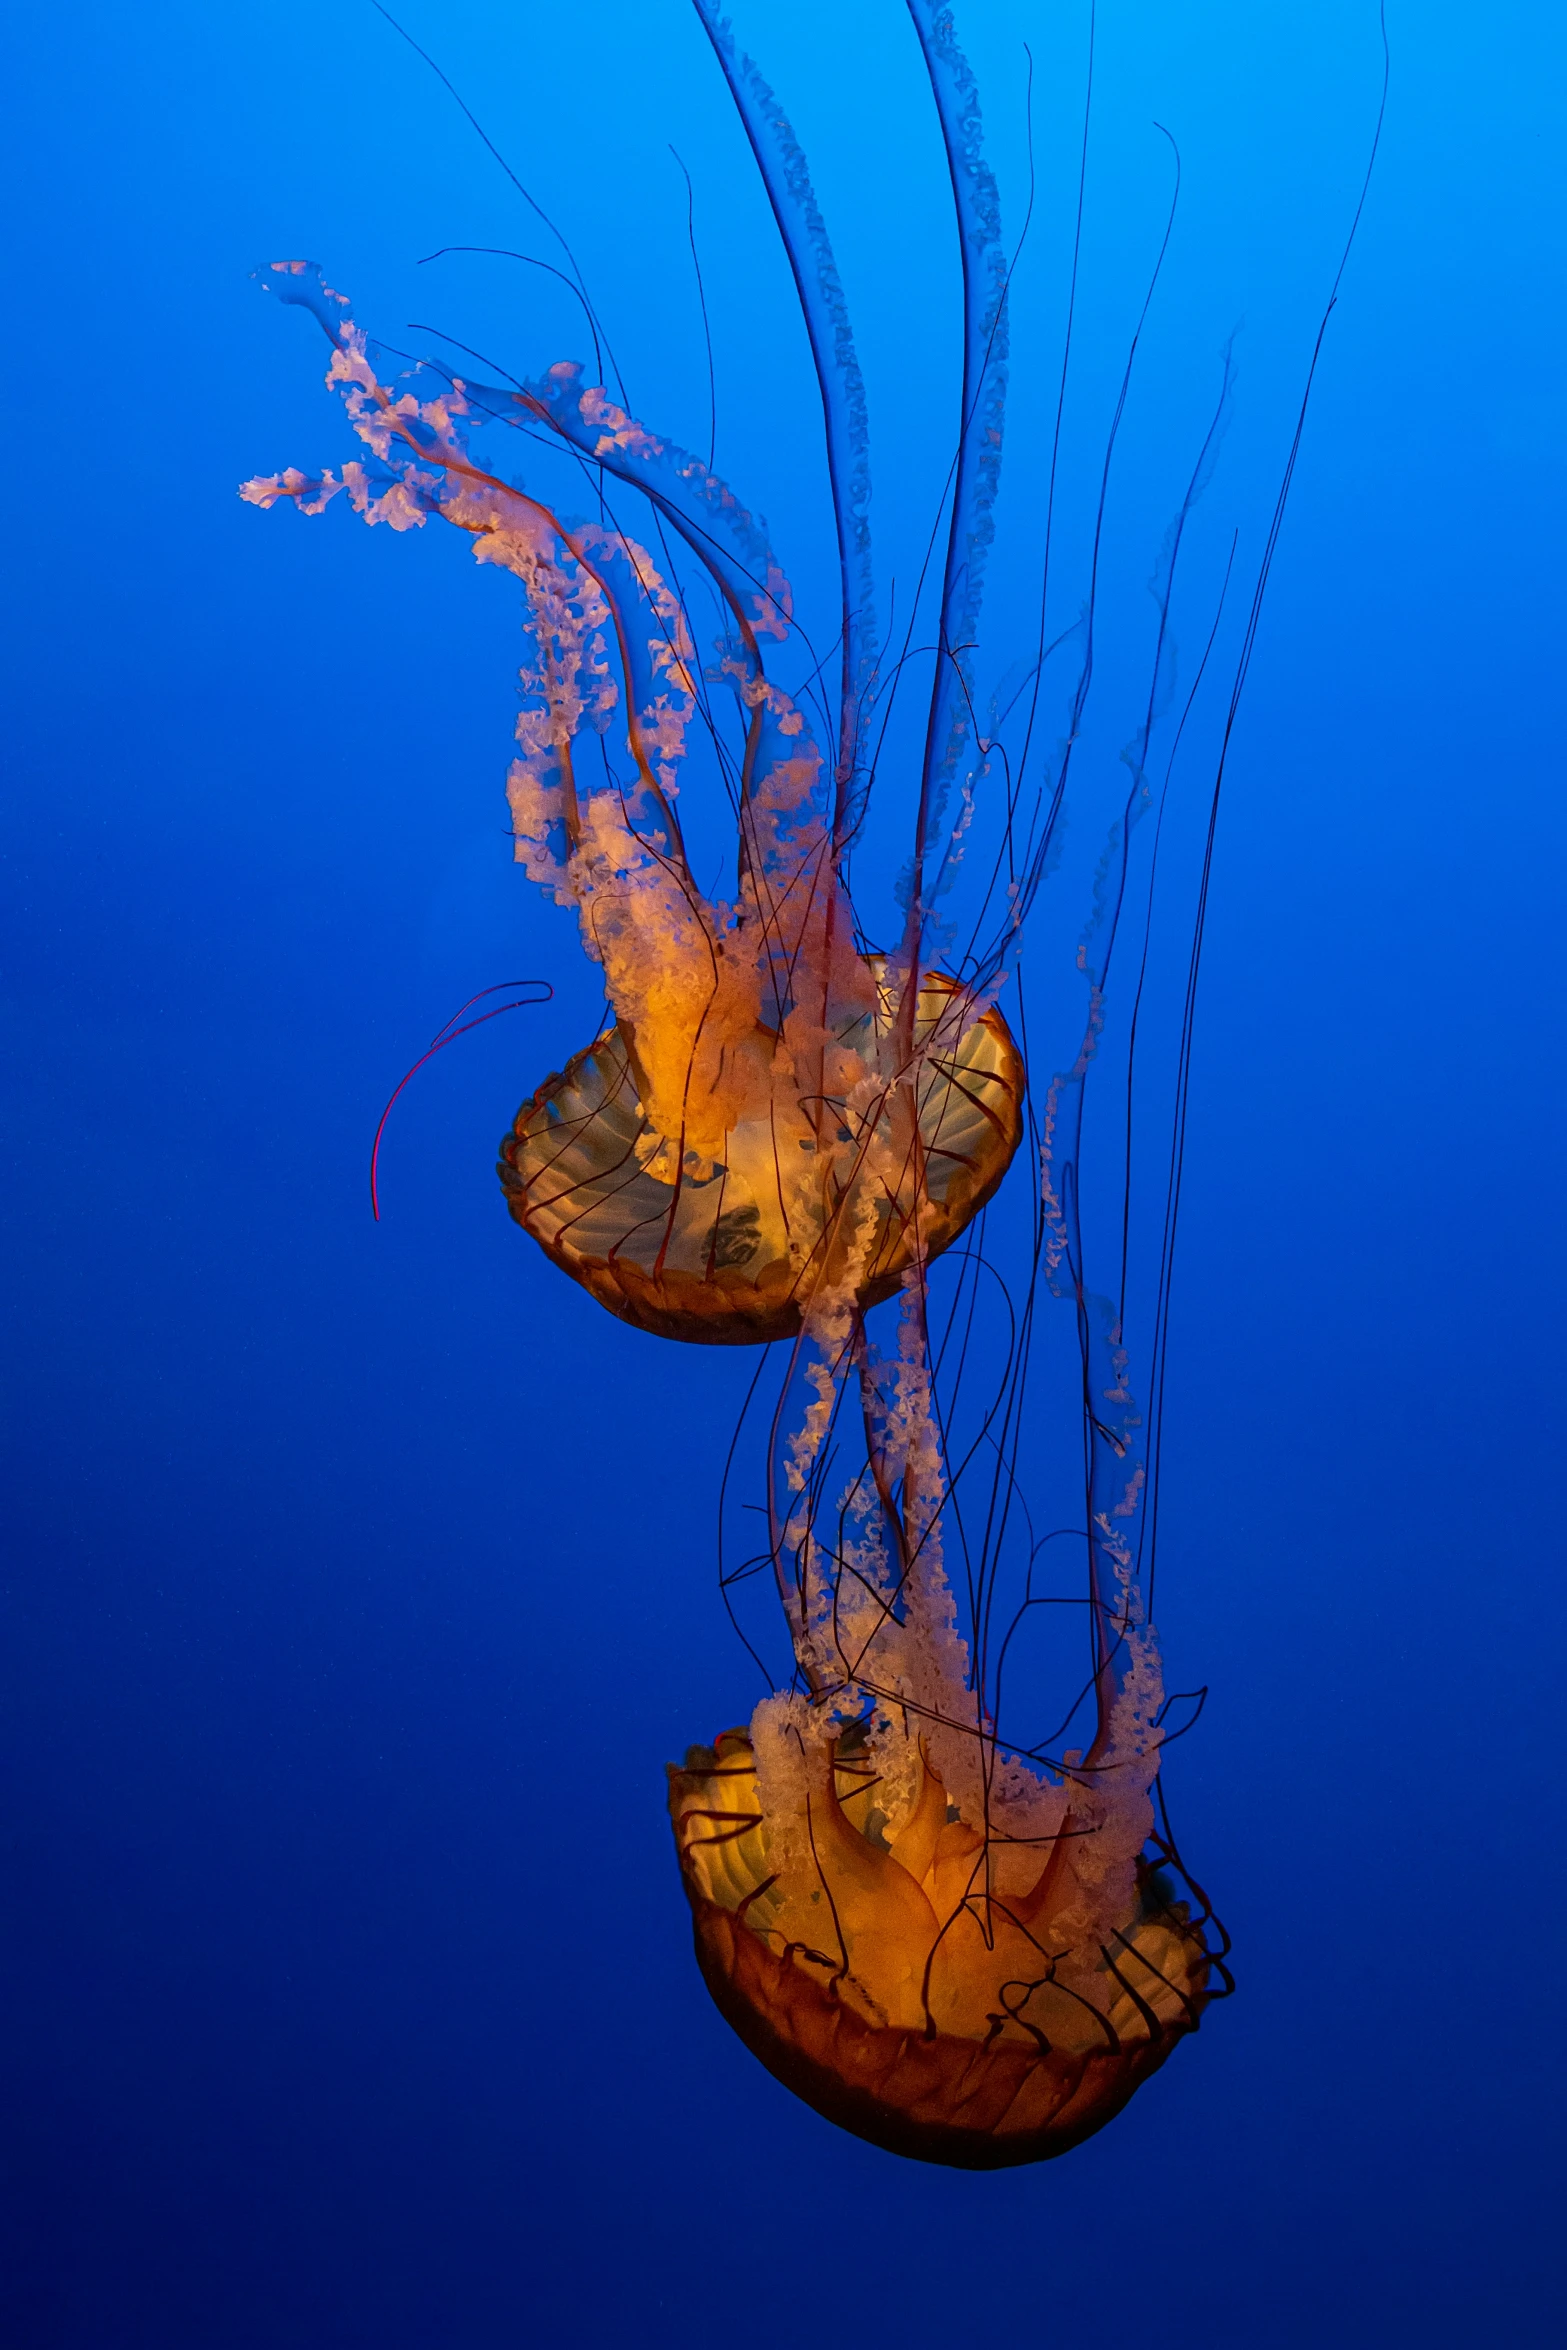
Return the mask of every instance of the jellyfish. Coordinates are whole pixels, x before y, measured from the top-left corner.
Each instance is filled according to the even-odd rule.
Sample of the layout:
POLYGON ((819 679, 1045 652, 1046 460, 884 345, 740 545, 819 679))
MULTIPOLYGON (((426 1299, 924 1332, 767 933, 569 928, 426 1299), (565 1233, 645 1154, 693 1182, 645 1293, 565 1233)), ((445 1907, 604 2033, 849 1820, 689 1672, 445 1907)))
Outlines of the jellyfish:
MULTIPOLYGON (((1022 1060, 995 1001, 924 962, 918 889, 900 954, 864 952, 845 872, 869 787, 861 743, 874 689, 864 517, 841 516, 843 608, 831 768, 802 703, 768 675, 764 647, 791 634, 792 592, 760 525, 704 463, 642 425, 569 362, 509 391, 420 367, 389 385, 384 360, 314 264, 291 260, 256 274, 283 301, 312 311, 333 345, 328 375, 369 455, 313 477, 294 469, 244 485, 248 501, 318 514, 341 492, 366 521, 404 531, 437 516, 472 536, 474 556, 521 581, 531 636, 508 791, 516 861, 560 903, 576 908, 585 950, 602 969, 613 1021, 524 1103, 502 1144, 499 1171, 513 1218, 609 1311, 657 1335, 742 1345, 797 1335, 810 1297, 840 1285, 844 1263, 867 1302, 892 1296, 910 1264, 939 1256, 996 1190, 1021 1135, 1022 1060), (504 435, 554 442, 605 487, 636 493, 646 517, 641 536, 614 520, 568 521, 477 453, 504 435), (716 757, 736 818, 736 879, 731 903, 711 902, 694 882, 677 807, 690 737, 697 731, 716 757), (690 603, 663 548, 674 541, 715 594, 726 624, 709 663, 699 663, 690 603), (738 707, 739 739, 725 743, 710 704, 719 689, 738 707)), ((965 735, 960 661, 936 694, 915 863, 923 863, 965 735)), ((806 312, 819 342, 843 310, 824 235, 806 312)), ((766 149, 780 202, 798 154, 785 133, 766 149)), ((857 463, 856 435, 829 403, 835 467, 857 463)), ((845 329, 837 394, 859 388, 845 329)), ((995 467, 968 492, 976 530, 995 467)))
POLYGON ((670 1806, 700 1967, 720 2012, 774 2075, 833 2122, 895 2153, 955 2167, 991 2170, 1061 2155, 1105 2125, 1230 1985, 1224 1933, 1184 1868, 1154 1802, 1166 1704, 1156 1639, 1141 1604, 1136 1537, 1145 1470, 1122 1352, 1101 1332, 1090 1352, 1092 1461, 1088 1481, 1093 1727, 1088 1748, 1043 1760, 1002 1747, 944 1567, 941 1518, 947 1482, 919 1289, 905 1290, 896 1353, 877 1363, 858 1318, 845 1354, 864 1418, 866 1464, 844 1504, 826 1514, 810 1467, 815 1445, 794 1445, 776 1540, 798 1669, 794 1686, 669 1770, 670 1806))
POLYGON ((332 345, 328 376, 366 453, 329 472, 288 471, 245 484, 250 502, 318 514, 340 495, 371 525, 452 524, 523 589, 528 647, 508 790, 516 862, 577 919, 610 1007, 604 1028, 524 1102, 500 1150, 512 1217, 612 1314, 663 1340, 771 1346, 781 1367, 764 1445, 765 1554, 789 1643, 789 1670, 749 1717, 669 1768, 669 1807, 700 1968, 721 2014, 776 2077, 830 2120, 901 2156, 992 2169, 1062 2154, 1108 2122, 1228 1988, 1227 1939, 1175 1846, 1158 1779, 1171 1716, 1146 1595, 1154 1456, 1127 1338, 1127 1301, 1089 1284, 1081 1200, 1083 1103, 1101 1043, 1135 821, 1154 800, 1147 745, 1168 700, 1167 621, 1182 528, 1213 467, 1217 415, 1160 561, 1153 680, 1076 957, 1088 994, 1078 1050, 1034 1103, 1002 1001, 1050 865, 1093 660, 1084 643, 1063 745, 1024 822, 999 701, 983 721, 974 660, 1003 443, 1009 274, 973 78, 944 7, 906 0, 943 139, 962 263, 962 379, 919 762, 901 782, 908 820, 896 934, 874 946, 849 878, 877 768, 872 717, 907 665, 878 658, 864 393, 833 253, 800 150, 776 98, 706 0, 694 0, 783 237, 815 366, 838 551, 838 636, 814 697, 786 690, 773 655, 798 633, 790 587, 763 525, 710 465, 658 434, 576 362, 497 387, 426 359, 401 372, 312 263, 274 262, 262 284, 315 316, 332 345), (1074 1525, 1087 1663, 1079 1696, 1045 1737, 1019 1735, 1003 1703, 1014 1637, 1044 1604, 1030 1535, 1020 1598, 1004 1596, 1021 1518, 1020 1404, 1037 1283, 1075 1317, 1084 1472, 1074 1525), (1023 1312, 996 1404, 961 1457, 934 1282, 945 1258, 971 1296, 987 1262, 976 1234, 1027 1133, 1035 1193, 1023 1312), (721 903, 696 887, 680 815, 696 749, 734 815, 734 892, 721 903), (944 910, 989 792, 1004 842, 961 950, 944 910), (586 521, 522 483, 538 443, 571 460, 592 492, 586 521), (959 1507, 979 1458, 989 1485, 977 1537, 959 1507))

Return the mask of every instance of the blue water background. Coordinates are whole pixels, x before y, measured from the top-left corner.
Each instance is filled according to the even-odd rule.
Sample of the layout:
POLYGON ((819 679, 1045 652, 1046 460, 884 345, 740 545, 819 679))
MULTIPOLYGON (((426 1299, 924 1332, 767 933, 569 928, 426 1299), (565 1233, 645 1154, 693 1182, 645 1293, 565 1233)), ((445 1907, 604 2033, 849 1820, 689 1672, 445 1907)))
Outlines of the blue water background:
MULTIPOLYGON (((1170 1779, 1184 1846, 1235 1935, 1240 1990, 1110 2129, 1061 2163, 997 2178, 911 2167, 832 2131, 763 2075, 698 1980, 663 1814, 662 1765, 757 1694, 712 1583, 712 1491, 746 1367, 618 1329, 511 1228, 489 1167, 514 1103, 589 1031, 596 996, 568 924, 508 865, 501 794, 518 654, 518 603, 436 529, 261 515, 234 486, 353 452, 321 384, 324 346, 250 283, 254 263, 308 253, 395 341, 411 317, 531 369, 584 348, 566 302, 506 264, 413 265, 443 243, 549 245, 441 88, 368 7, 40 10, 14 34, 9 300, 5 976, 12 1257, 6 1403, 5 2339, 19 2350, 485 2350, 747 2339, 1234 2348, 1542 2340, 1561 2316, 1561 88, 1559 21, 1538 3, 1392 8, 1393 96, 1373 195, 1332 326, 1232 762, 1200 1013, 1168 1437, 1161 1622, 1174 1682, 1212 1684, 1170 1779), (367 1213, 366 1143, 391 1082, 474 988, 544 972, 548 1010, 494 1023, 422 1077, 393 1129, 384 1223, 367 1213)), ((1206 504, 1214 529, 1264 524, 1375 117, 1381 53, 1366 0, 1106 0, 1086 246, 1079 452, 1100 436, 1118 354, 1156 241, 1175 132, 1188 173, 1111 533, 1129 578, 1150 562, 1219 354, 1242 323, 1236 418, 1206 504)), ((706 440, 700 329, 671 140, 691 170, 718 351, 718 463, 819 577, 825 541, 809 382, 785 280, 731 113, 693 18, 602 0, 591 12, 412 6, 411 27, 571 237, 655 423, 706 440)), ((833 226, 872 390, 878 516, 912 533, 945 460, 953 394, 952 249, 910 31, 893 0, 746 7, 744 35, 806 143, 833 226)), ((1038 59, 1037 311, 1018 323, 1022 361, 1057 335, 1081 98, 1083 19, 997 6, 967 12, 1014 226, 1021 184, 1022 40, 1038 59)), ((1015 406, 1008 483, 1037 482, 1046 408, 1015 406)))

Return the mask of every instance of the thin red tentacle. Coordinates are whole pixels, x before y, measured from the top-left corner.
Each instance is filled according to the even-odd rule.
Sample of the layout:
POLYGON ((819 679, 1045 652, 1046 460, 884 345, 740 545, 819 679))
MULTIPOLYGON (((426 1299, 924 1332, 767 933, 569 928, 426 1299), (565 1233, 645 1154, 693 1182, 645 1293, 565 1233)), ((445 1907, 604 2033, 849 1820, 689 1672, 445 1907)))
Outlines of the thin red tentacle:
POLYGON ((375 1132, 370 1159, 370 1191, 373 1218, 380 1220, 378 1189, 378 1161, 381 1142, 392 1108, 413 1077, 433 1056, 462 1035, 509 1010, 532 1007, 552 999, 554 991, 550 983, 531 979, 498 983, 471 996, 442 1025, 431 1044, 409 1068, 385 1104, 375 1132), (475 1019, 463 1022, 462 1015, 486 996, 510 988, 542 988, 542 995, 522 997, 478 1015, 475 1019))

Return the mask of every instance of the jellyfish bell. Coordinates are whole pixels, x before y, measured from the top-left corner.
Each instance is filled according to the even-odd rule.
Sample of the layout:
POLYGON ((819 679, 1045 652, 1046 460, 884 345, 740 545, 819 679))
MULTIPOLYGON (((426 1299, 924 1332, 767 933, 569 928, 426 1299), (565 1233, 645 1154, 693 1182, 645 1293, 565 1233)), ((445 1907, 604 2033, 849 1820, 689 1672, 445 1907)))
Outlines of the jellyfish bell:
POLYGON ((1036 1779, 1023 1801, 992 1802, 988 1830, 962 1816, 916 1737, 900 1759, 913 1765, 909 1794, 889 1815, 876 1805, 888 1782, 873 1749, 893 1728, 882 1720, 871 1735, 801 1747, 786 1793, 766 1799, 751 1731, 729 1731, 670 1768, 670 1804, 700 1968, 717 2008, 766 2069, 828 2119, 893 2153, 959 2168, 994 2170, 1067 2153, 1113 2118, 1197 2022, 1218 1980, 1199 1895, 1179 1892, 1138 1835, 1131 1892, 1108 1927, 1099 1887, 1084 1885, 1073 1848, 1108 1807, 1036 1779))
MULTIPOLYGON (((914 1260, 940 1256, 995 1191, 1022 1134, 1023 1065, 1004 1020, 994 1006, 974 1018, 954 980, 924 973, 915 1017, 915 1082, 908 1092, 872 1081, 868 1108, 849 1105, 866 1080, 857 1076, 832 1105, 832 1124, 811 1115, 794 1087, 767 1082, 780 1057, 777 1033, 759 1027, 737 1045, 759 1074, 741 1114, 705 1157, 688 1139, 681 1155, 647 1116, 650 1088, 637 1067, 634 1038, 620 1023, 576 1056, 525 1104, 501 1147, 500 1174, 512 1214, 559 1264, 614 1313, 657 1335, 742 1344, 794 1337, 813 1294, 836 1281, 851 1250, 858 1262, 857 1294, 869 1305, 894 1295, 914 1260)), ((897 1009, 894 991, 872 966, 872 1002, 838 1032, 837 1049, 852 1070, 874 1072, 886 1060, 897 1009)))

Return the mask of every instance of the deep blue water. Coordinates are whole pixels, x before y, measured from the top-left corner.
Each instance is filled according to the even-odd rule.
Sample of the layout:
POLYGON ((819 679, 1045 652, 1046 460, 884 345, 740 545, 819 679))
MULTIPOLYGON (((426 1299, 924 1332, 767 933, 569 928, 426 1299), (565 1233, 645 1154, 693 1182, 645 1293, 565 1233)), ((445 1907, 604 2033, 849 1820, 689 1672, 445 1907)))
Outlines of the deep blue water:
MULTIPOLYGON (((536 225, 437 83, 369 6, 41 10, 14 35, 6 575, 5 1020, 8 1064, 3 2338, 19 2350, 487 2350, 815 2339, 1084 2349, 1154 2335, 1166 2345, 1537 2341, 1560 2319, 1561 90, 1555 14, 1394 0, 1392 102, 1363 228, 1332 323, 1229 774, 1215 877, 1187 1161, 1159 1616, 1176 1682, 1214 1694, 1171 1762, 1172 1798, 1235 1939, 1240 1992, 1094 2142, 1058 2164, 997 2178, 904 2165, 834 2132, 765 2077, 709 2005, 691 1960, 661 1764, 757 1694, 713 1590, 712 1491, 747 1365, 616 1328, 506 1221, 492 1147, 516 1103, 596 1017, 571 927, 507 864, 502 781, 518 659, 518 608, 447 536, 260 514, 236 499, 240 479, 352 452, 320 377, 324 347, 247 272, 309 252, 393 341, 429 319, 522 370, 579 354, 570 308, 500 262, 414 264, 446 243, 545 248, 536 225), (396 1076, 474 989, 518 971, 558 984, 442 1058, 399 1105, 375 1227, 366 1210, 367 1137, 396 1076)), ((1381 76, 1367 0, 1107 0, 1101 11, 1069 506, 1080 500, 1180 145, 1187 173, 1109 522, 1128 579, 1146 567, 1239 323, 1236 410, 1206 505, 1254 547, 1361 175, 1381 76)), ((695 19, 672 0, 581 12, 410 2, 411 28, 561 221, 610 321, 640 409, 700 443, 708 404, 677 147, 693 185, 716 347, 719 457, 810 585, 825 532, 803 347, 760 198, 695 19)), ((744 7, 741 29, 811 154, 868 367, 880 518, 907 540, 951 440, 951 263, 927 94, 895 0, 744 7)), ((1037 273, 1021 304, 1008 486, 1038 481, 1083 99, 1082 12, 971 5, 965 16, 1011 220, 1023 182, 1021 41, 1036 53, 1037 273)), ((997 551, 998 639, 1027 550, 997 551)))

